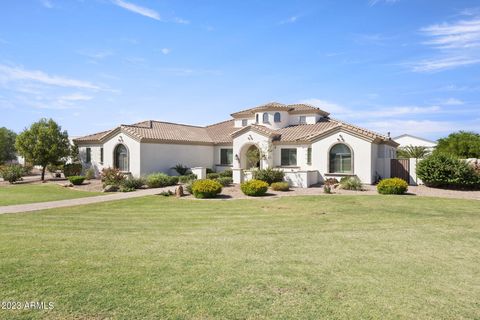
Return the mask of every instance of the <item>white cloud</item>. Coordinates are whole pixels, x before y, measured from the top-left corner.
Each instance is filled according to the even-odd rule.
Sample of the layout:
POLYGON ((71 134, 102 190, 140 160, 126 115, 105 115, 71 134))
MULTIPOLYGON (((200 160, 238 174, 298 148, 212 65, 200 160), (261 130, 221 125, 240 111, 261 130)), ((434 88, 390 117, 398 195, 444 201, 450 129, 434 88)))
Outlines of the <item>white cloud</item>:
POLYGON ((334 115, 350 113, 353 111, 349 109, 336 103, 324 100, 313 98, 310 99, 305 99, 300 101, 299 103, 303 103, 311 105, 319 108, 327 112, 334 114, 334 115))
POLYGON ((42 71, 36 70, 26 70, 20 67, 12 67, 5 65, 0 65, 0 79, 6 82, 15 81, 31 81, 40 83, 46 85, 64 87, 68 87, 86 89, 97 90, 101 90, 100 87, 87 81, 80 80, 53 75, 50 75, 42 71))
POLYGON ((173 20, 173 22, 180 24, 190 24, 190 21, 182 18, 176 17, 174 17, 173 20))
POLYGON ((84 51, 78 52, 78 53, 91 59, 96 61, 98 60, 102 60, 108 57, 113 55, 113 52, 112 52, 108 50, 103 50, 101 51, 84 51))
POLYGON ((462 100, 454 98, 450 98, 448 99, 447 99, 441 102, 441 104, 446 105, 462 105, 465 103, 462 100))
POLYGON ((64 102, 83 101, 88 101, 94 98, 92 96, 88 96, 84 94, 80 93, 72 93, 74 94, 65 95, 58 98, 59 101, 64 102))
POLYGON ((389 4, 393 4, 397 2, 399 2, 399 0, 369 0, 369 5, 371 6, 375 6, 377 4, 384 3, 389 4))
POLYGON ((50 9, 53 8, 53 3, 49 0, 41 0, 41 4, 45 7, 50 9))
POLYGON ((118 6, 132 12, 160 21, 161 19, 160 14, 154 10, 134 4, 134 3, 127 2, 122 0, 112 0, 113 3, 118 6))
POLYGON ((298 21, 299 17, 298 15, 294 15, 296 16, 292 16, 286 19, 281 21, 280 24, 285 24, 294 23, 298 21))
POLYGON ((474 65, 480 63, 480 56, 479 58, 464 56, 450 56, 452 57, 440 58, 433 58, 419 61, 411 64, 412 66, 412 70, 416 72, 433 72, 442 71, 455 68, 462 66, 474 65))
POLYGON ((165 55, 169 54, 171 51, 171 49, 167 48, 162 48, 160 51, 165 55))

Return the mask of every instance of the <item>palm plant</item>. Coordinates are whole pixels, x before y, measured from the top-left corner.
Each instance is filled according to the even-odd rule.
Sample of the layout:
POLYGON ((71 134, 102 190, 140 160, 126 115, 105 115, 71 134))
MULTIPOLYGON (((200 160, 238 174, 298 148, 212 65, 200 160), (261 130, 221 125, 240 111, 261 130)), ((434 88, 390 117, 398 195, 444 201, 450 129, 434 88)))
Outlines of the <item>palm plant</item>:
POLYGON ((397 152, 397 156, 400 158, 411 158, 420 159, 424 158, 430 154, 430 150, 426 147, 422 146, 416 146, 410 145, 398 149, 397 152))

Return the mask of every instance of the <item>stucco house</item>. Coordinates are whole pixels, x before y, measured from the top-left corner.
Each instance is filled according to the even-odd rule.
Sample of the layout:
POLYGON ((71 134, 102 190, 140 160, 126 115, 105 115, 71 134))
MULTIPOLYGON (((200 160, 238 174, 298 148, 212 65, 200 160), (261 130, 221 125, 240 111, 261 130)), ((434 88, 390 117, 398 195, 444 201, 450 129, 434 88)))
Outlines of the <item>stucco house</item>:
POLYGON ((431 151, 436 147, 437 143, 433 141, 420 137, 408 134, 404 134, 397 137, 393 138, 394 141, 398 143, 400 148, 408 146, 420 147, 424 147, 429 149, 431 151))
POLYGON ((390 159, 395 158, 398 144, 388 137, 330 117, 329 113, 318 108, 305 104, 292 104, 270 103, 260 106, 244 110, 231 114, 232 119, 204 127, 149 120, 129 125, 121 125, 113 129, 74 139, 79 148, 81 159, 85 167, 93 167, 97 170, 107 167, 116 167, 135 176, 140 176, 155 172, 173 173, 171 168, 177 164, 182 164, 189 167, 201 167, 212 168, 218 172, 232 168, 234 183, 239 183, 250 177, 250 170, 256 167, 262 168, 273 167, 283 169, 287 179, 293 186, 307 187, 331 177, 356 176, 369 185, 379 178, 390 177, 390 159), (257 163, 252 163, 247 156, 249 151, 256 150, 262 157, 257 163))

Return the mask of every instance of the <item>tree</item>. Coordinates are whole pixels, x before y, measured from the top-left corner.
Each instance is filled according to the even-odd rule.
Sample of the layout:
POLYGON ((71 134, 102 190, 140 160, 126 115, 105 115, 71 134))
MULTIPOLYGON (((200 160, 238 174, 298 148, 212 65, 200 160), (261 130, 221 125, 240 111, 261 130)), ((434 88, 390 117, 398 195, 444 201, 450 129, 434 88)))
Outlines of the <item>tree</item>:
POLYGON ((421 146, 416 146, 410 145, 397 149, 397 154, 399 158, 409 158, 422 159, 429 155, 431 153, 430 152, 427 147, 421 146))
POLYGON ((44 180, 46 167, 50 164, 57 165, 70 155, 70 145, 67 131, 61 131, 61 127, 53 120, 44 118, 33 124, 18 135, 15 145, 18 151, 26 160, 34 165, 38 165, 42 166, 42 172, 41 179, 44 180))
POLYGON ((435 154, 445 154, 464 159, 469 158, 480 158, 480 134, 474 132, 461 131, 451 134, 447 137, 438 140, 438 144, 435 150, 435 154))
POLYGON ((8 161, 16 159, 15 141, 16 137, 16 133, 4 127, 0 128, 0 164, 4 163, 8 161))

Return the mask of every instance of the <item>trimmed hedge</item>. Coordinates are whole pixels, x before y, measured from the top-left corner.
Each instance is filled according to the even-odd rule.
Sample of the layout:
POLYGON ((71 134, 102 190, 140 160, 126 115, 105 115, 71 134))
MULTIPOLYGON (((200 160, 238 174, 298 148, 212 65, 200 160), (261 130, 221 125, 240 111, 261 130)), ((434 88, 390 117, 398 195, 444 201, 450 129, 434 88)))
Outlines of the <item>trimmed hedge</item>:
POLYGON ((387 179, 384 179, 379 182, 377 186, 377 190, 379 194, 404 194, 408 189, 408 185, 406 181, 402 179, 398 178, 391 178, 387 179))
POLYGON ((133 190, 142 188, 146 183, 146 182, 145 178, 138 178, 130 177, 121 182, 121 189, 126 190, 133 191, 133 190))
POLYGON ((233 176, 233 171, 230 169, 228 169, 220 173, 219 174, 220 177, 228 177, 232 178, 233 176))
POLYGON ((289 186, 288 182, 274 182, 276 183, 272 183, 270 187, 275 191, 287 191, 289 190, 289 186))
POLYGON ((183 175, 179 176, 179 182, 182 183, 186 184, 187 183, 197 179, 197 175, 192 173, 193 174, 183 175))
POLYGON ((81 185, 84 181, 86 178, 83 176, 69 176, 68 179, 73 185, 81 185))
POLYGON ((217 196, 222 190, 222 185, 218 182, 214 180, 208 179, 204 179, 206 180, 197 180, 193 182, 191 187, 192 193, 196 198, 213 198, 217 196))
POLYGON ((433 187, 471 188, 480 188, 480 174, 476 172, 474 167, 465 161, 443 154, 436 154, 428 157, 418 163, 416 171, 417 177, 421 179, 426 186, 433 187))
POLYGON ((244 194, 248 196, 264 196, 268 189, 269 184, 264 181, 254 179, 248 181, 241 184, 241 189, 244 194))
POLYGON ((268 169, 262 169, 254 170, 252 174, 254 180, 259 180, 266 182, 269 185, 275 182, 282 182, 284 178, 284 174, 283 170, 276 169, 270 168, 266 168, 268 169))
POLYGON ((163 173, 154 173, 149 175, 148 175, 146 179, 146 184, 147 184, 149 188, 157 188, 175 185, 177 184, 179 180, 178 176, 169 176, 163 173))
POLYGON ((214 179, 218 179, 220 176, 220 174, 213 172, 211 173, 207 173, 206 175, 207 179, 214 180, 214 179))
POLYGON ((79 176, 81 174, 82 170, 82 164, 80 163, 70 163, 63 165, 63 170, 65 177, 75 176, 79 176))
POLYGON ((218 182, 223 186, 224 186, 224 187, 232 184, 233 183, 233 179, 230 177, 219 177, 218 179, 214 179, 218 182))

